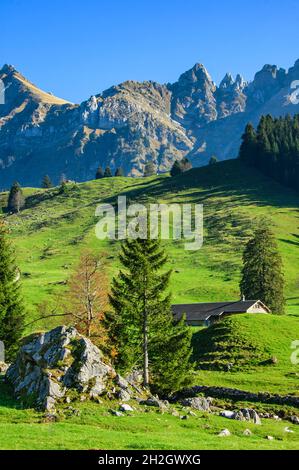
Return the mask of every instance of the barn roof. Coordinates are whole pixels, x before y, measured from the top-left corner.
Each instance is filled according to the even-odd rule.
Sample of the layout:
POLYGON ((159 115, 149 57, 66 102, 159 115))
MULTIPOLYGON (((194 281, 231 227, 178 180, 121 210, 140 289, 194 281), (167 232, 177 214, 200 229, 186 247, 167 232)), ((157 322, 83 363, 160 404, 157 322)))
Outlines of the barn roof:
POLYGON ((258 300, 237 300, 239 301, 216 302, 204 303, 182 304, 178 304, 172 305, 172 310, 174 315, 177 319, 181 318, 183 314, 186 314, 186 321, 203 321, 207 320, 210 316, 219 316, 225 313, 246 313, 248 310, 250 308, 257 303, 260 303, 263 308, 267 311, 270 310, 258 300))

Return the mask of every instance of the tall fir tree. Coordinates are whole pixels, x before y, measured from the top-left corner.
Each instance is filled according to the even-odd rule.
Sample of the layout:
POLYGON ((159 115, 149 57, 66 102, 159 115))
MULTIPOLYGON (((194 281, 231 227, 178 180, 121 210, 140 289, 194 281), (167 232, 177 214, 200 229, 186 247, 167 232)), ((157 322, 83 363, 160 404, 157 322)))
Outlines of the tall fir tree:
POLYGON ((104 177, 104 173, 102 168, 103 167, 99 166, 96 173, 95 177, 96 179, 100 179, 104 177))
POLYGON ((192 164, 191 163, 186 156, 183 159, 179 160, 175 160, 175 161, 170 171, 171 176, 176 176, 181 174, 191 169, 192 168, 192 164))
POLYGON ((49 188, 53 187, 52 181, 51 180, 49 176, 47 175, 46 174, 43 178, 42 183, 42 188, 48 189, 49 188))
POLYGON ((24 206, 24 199, 23 195, 22 190, 19 183, 18 182, 14 182, 10 190, 8 198, 8 203, 7 208, 8 206, 8 211, 15 213, 19 213, 20 209, 24 206))
POLYGON ((119 364, 122 369, 130 369, 134 367, 142 367, 144 386, 148 386, 160 393, 170 393, 189 383, 191 367, 190 361, 191 351, 191 331, 185 324, 184 318, 175 323, 171 310, 170 295, 167 293, 171 271, 159 272, 166 262, 166 257, 159 240, 138 239, 136 240, 127 240, 123 243, 120 258, 121 264, 126 269, 113 279, 110 301, 114 311, 112 334, 116 341, 116 348, 119 354, 118 359, 119 364))
POLYGON ((154 163, 152 162, 154 161, 150 161, 146 163, 144 168, 144 172, 143 176, 146 177, 154 176, 156 173, 156 168, 154 163))
POLYGON ((20 291, 19 279, 20 275, 15 262, 13 250, 8 239, 7 228, 4 223, 0 221, 0 340, 4 342, 6 359, 10 361, 14 358, 19 345, 24 329, 24 309, 20 291))
POLYGON ((253 159, 255 155, 256 145, 256 133, 254 128, 252 124, 250 123, 246 125, 246 126, 244 134, 242 136, 242 142, 240 147, 239 156, 240 159, 247 163, 253 163, 253 159))
POLYGON ((216 156, 215 155, 211 156, 211 157, 209 161, 209 165, 214 165, 218 163, 218 160, 216 156))
POLYGON ((118 177, 123 177, 124 175, 123 169, 120 167, 118 167, 115 172, 115 176, 118 177))
POLYGON ((177 160, 176 159, 170 171, 170 175, 173 177, 177 176, 183 173, 183 171, 181 167, 180 162, 177 160))
POLYGON ((112 177, 112 172, 109 166, 108 165, 105 169, 104 175, 105 179, 107 177, 112 177))
POLYGON ((183 171, 184 172, 188 171, 188 170, 192 169, 192 164, 188 158, 187 157, 183 157, 181 161, 180 159, 180 164, 183 171))
POLYGON ((254 232, 253 237, 248 241, 243 254, 243 263, 242 276, 240 284, 241 295, 249 300, 260 300, 268 306, 274 314, 283 314, 285 302, 284 295, 284 278, 282 270, 282 261, 278 249, 275 237, 267 222, 263 221, 258 223, 258 225, 254 232))

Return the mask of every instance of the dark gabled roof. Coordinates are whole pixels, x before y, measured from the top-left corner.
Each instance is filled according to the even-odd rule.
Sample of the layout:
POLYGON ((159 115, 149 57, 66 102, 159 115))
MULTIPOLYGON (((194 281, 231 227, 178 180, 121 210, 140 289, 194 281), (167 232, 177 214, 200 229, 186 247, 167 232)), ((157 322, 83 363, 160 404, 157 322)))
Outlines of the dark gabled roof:
MULTIPOLYGON (((258 302, 258 300, 238 300, 240 301, 222 302, 199 303, 189 304, 178 304, 172 305, 172 310, 174 315, 177 319, 181 318, 183 314, 186 314, 186 321, 203 321, 207 320, 211 316, 219 316, 224 313, 246 313, 248 309, 258 302)), ((266 306, 265 307, 261 302, 261 306, 268 310, 266 306)))

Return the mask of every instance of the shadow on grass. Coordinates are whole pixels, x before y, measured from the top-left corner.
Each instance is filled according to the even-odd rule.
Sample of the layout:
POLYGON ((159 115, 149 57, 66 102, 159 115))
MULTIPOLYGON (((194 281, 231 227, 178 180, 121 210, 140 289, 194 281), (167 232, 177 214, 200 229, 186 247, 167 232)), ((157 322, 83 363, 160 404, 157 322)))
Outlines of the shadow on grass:
POLYGON ((0 375, 0 407, 3 407, 15 409, 23 409, 22 405, 13 397, 13 392, 10 386, 6 383, 3 375, 0 375))

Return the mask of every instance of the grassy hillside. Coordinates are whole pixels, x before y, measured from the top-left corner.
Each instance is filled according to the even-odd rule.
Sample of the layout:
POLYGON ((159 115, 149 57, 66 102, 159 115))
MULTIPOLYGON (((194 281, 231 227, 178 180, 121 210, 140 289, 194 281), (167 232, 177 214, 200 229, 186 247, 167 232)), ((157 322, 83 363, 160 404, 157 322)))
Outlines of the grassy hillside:
POLYGON ((299 395, 298 384, 299 370, 297 365, 291 363, 291 355, 294 351, 291 347, 292 342, 299 339, 299 322, 298 317, 293 315, 283 316, 247 314, 243 315, 228 317, 224 320, 194 334, 193 339, 194 355, 199 371, 197 376, 198 384, 228 386, 253 391, 265 391, 277 393, 299 395), (227 372, 228 363, 233 367, 227 372))
MULTIPOLYGON (((129 449, 133 450, 148 449, 180 449, 262 449, 275 450, 298 449, 299 435, 298 426, 291 425, 288 421, 263 420, 262 426, 227 419, 207 413, 197 412, 187 420, 183 420, 167 412, 162 414, 153 409, 149 409, 146 413, 134 402, 130 403, 137 410, 121 417, 112 416, 108 409, 118 409, 119 404, 111 401, 100 404, 94 403, 71 403, 81 413, 77 417, 65 408, 65 417, 61 417, 58 422, 47 422, 43 414, 33 410, 22 410, 16 401, 12 400, 5 386, 0 383, 0 430, 1 434, 0 449, 31 449, 35 450, 40 449, 46 450, 59 449, 129 449), (218 433, 225 428, 229 428, 231 437, 219 437, 218 433), (252 436, 243 436, 244 430, 249 428, 252 432, 252 436), (273 436, 275 440, 269 441, 265 438, 269 435, 273 436), (287 425, 293 432, 289 433, 284 431, 287 425)), ((177 405, 177 410, 181 416, 186 414, 187 410, 177 405)))
MULTIPOLYGON (((88 247, 107 253, 111 275, 117 271, 119 242, 98 241, 95 235, 95 209, 99 202, 116 202, 117 195, 126 195, 130 202, 204 203, 204 224, 205 236, 203 249, 196 251, 186 251, 182 242, 164 242, 169 256, 169 266, 173 268, 172 289, 174 302, 186 302, 228 300, 239 298, 239 279, 243 247, 251 232, 253 219, 258 216, 267 216, 273 218, 275 231, 285 266, 286 292, 288 312, 297 313, 299 302, 299 279, 297 267, 299 263, 298 218, 299 196, 253 170, 242 166, 239 161, 231 160, 213 166, 196 169, 174 179, 166 175, 148 178, 109 178, 69 186, 66 194, 59 194, 58 188, 46 190, 25 188, 26 206, 19 215, 6 215, 17 250, 18 261, 21 268, 24 294, 32 319, 37 316, 37 305, 44 301, 55 303, 55 297, 65 289, 65 282, 77 261, 81 248, 88 247)), ((6 205, 7 193, 1 193, 2 205, 6 205)))

